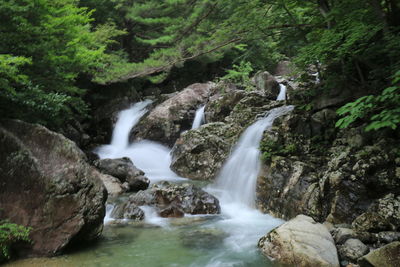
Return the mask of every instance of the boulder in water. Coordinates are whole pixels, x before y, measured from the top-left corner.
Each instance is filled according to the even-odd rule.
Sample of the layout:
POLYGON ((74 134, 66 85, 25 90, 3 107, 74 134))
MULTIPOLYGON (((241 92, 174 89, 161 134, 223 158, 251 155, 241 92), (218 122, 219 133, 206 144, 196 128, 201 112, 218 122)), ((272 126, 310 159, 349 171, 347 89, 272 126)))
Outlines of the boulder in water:
POLYGON ((197 129, 188 131, 182 134, 180 138, 176 142, 171 152, 172 158, 171 169, 181 176, 188 178, 202 180, 209 180, 214 178, 228 155, 231 145, 224 136, 229 129, 229 125, 219 122, 215 123, 209 123, 197 129))
POLYGON ((339 267, 339 264, 337 252, 333 239, 328 230, 321 224, 317 223, 310 217, 303 215, 298 215, 298 216, 275 229, 259 240, 259 245, 263 254, 275 260, 281 264, 286 265, 302 267, 317 267, 321 266, 334 267, 339 267))
POLYGON ((216 85, 210 82, 201 84, 199 83, 191 85, 182 91, 156 106, 145 118, 141 120, 137 126, 133 128, 130 134, 130 142, 139 139, 146 139, 160 142, 172 146, 175 141, 179 136, 181 132, 191 128, 195 112, 199 105, 200 105, 206 101, 212 89, 216 85))
POLYGON ((41 126, 13 120, 9 120, 0 122, 0 182, 1 186, 0 195, 0 220, 8 219, 12 222, 33 228, 30 235, 32 242, 32 247, 28 254, 49 256, 61 252, 65 247, 79 242, 92 240, 99 236, 102 230, 105 211, 106 191, 99 178, 100 173, 86 162, 86 158, 83 152, 70 140, 41 126))
POLYGON ((111 217, 115 219, 126 219, 138 221, 143 220, 145 215, 142 209, 140 209, 137 205, 130 203, 123 203, 125 204, 118 205, 114 208, 111 214, 111 217))
POLYGON ((160 211, 164 211, 159 215, 164 215, 168 217, 172 215, 178 215, 180 214, 179 210, 189 214, 216 214, 220 213, 220 208, 218 199, 198 187, 188 183, 180 184, 173 184, 166 182, 161 182, 154 185, 150 188, 144 191, 140 191, 137 193, 130 196, 128 202, 139 206, 144 205, 155 206, 160 211))
POLYGON ((93 163, 98 169, 104 173, 115 177, 119 179, 123 183, 127 182, 129 186, 129 190, 136 192, 140 190, 144 190, 147 189, 150 183, 149 179, 144 176, 144 172, 135 167, 131 160, 125 156, 124 158, 112 159, 103 159, 97 160, 93 163))

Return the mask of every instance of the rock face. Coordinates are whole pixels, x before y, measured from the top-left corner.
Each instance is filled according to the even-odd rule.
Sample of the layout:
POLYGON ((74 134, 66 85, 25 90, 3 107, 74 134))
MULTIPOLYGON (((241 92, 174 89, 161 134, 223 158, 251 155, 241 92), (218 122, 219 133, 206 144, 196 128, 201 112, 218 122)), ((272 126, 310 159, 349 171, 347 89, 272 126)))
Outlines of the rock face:
POLYGON ((70 244, 94 239, 101 233, 107 195, 103 185, 98 177, 101 174, 87 163, 84 153, 71 141, 61 135, 50 131, 44 127, 30 124, 19 121, 1 121, 0 126, 0 189, 0 220, 7 219, 15 223, 32 227, 31 236, 33 243, 31 251, 27 252, 32 255, 53 255, 61 251, 70 244))
POLYGON ((190 130, 182 134, 175 144, 172 150, 172 161, 171 168, 177 173, 182 176, 194 179, 207 180, 214 179, 222 165, 227 158, 231 149, 243 131, 256 120, 258 115, 282 104, 270 100, 261 92, 247 92, 228 88, 229 93, 225 94, 219 93, 220 96, 213 95, 206 107, 206 115, 215 122, 208 123, 195 130, 190 130), (222 112, 221 105, 230 96, 234 96, 229 103, 222 112), (224 117, 227 113, 228 116, 224 117))
POLYGON ((195 110, 203 103, 205 103, 215 85, 214 83, 206 83, 202 84, 195 84, 191 85, 182 91, 168 99, 154 108, 147 117, 141 120, 137 126, 131 131, 130 137, 130 141, 133 141, 137 139, 147 139, 160 142, 172 146, 175 141, 181 132, 190 129, 195 114, 195 110))
POLYGON ((136 192, 140 190, 144 190, 148 188, 150 182, 148 178, 144 176, 144 172, 136 168, 133 163, 129 158, 123 157, 125 158, 113 159, 105 159, 97 160, 93 163, 100 171, 104 173, 118 178, 121 183, 127 183, 130 191, 136 192))
POLYGON ((263 254, 274 259, 279 263, 284 265, 309 267, 326 266, 338 267, 339 265, 338 257, 335 245, 332 237, 327 229, 321 224, 317 223, 310 217, 302 215, 298 215, 297 217, 289 221, 277 228, 273 230, 267 235, 260 239, 259 244, 263 254))
POLYGON ((152 187, 147 190, 139 192, 130 196, 127 205, 135 205, 139 206, 146 205, 153 206, 157 208, 161 216, 170 217, 182 217, 183 213, 194 214, 216 214, 220 213, 220 208, 218 199, 199 188, 191 184, 186 183, 181 185, 175 184, 171 184, 167 182, 162 182, 153 185, 152 187))

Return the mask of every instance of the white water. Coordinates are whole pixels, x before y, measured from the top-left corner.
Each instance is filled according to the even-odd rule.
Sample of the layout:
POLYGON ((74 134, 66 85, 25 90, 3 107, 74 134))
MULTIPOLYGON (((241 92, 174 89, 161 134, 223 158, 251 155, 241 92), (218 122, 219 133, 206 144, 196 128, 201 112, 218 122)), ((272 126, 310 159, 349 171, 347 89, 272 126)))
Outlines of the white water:
POLYGON ((280 87, 280 92, 276 100, 279 101, 287 100, 286 99, 286 95, 287 87, 283 84, 281 82, 280 87))
POLYGON ((204 111, 205 109, 205 105, 202 106, 196 110, 195 117, 193 122, 192 127, 191 129, 195 129, 201 126, 205 121, 204 111))
MULTIPOLYGON (((260 156, 259 145, 264 131, 271 127, 274 120, 278 117, 290 112, 293 108, 292 106, 285 106, 270 110, 267 116, 257 121, 253 124, 243 133, 229 158, 223 167, 214 185, 205 189, 219 198, 221 209, 221 218, 201 227, 217 229, 228 234, 222 246, 217 251, 210 251, 210 254, 204 255, 207 259, 201 258, 192 262, 191 267, 203 267, 244 266, 248 263, 252 263, 259 253, 256 245, 259 238, 275 227, 280 225, 283 221, 262 213, 254 208, 256 180, 260 169, 260 156)), ((97 152, 101 158, 129 156, 138 168, 143 170, 152 182, 160 180, 176 180, 181 179, 168 168, 171 162, 168 148, 156 143, 148 141, 140 141, 124 147, 115 145, 115 143, 99 148, 97 152)), ((145 212, 145 221, 151 224, 161 226, 167 231, 169 227, 168 219, 160 218, 152 207, 142 207, 145 212)), ((128 133, 115 133, 115 136, 123 136, 127 138, 130 130, 134 125, 126 125, 120 128, 128 133)), ((111 221, 108 214, 105 221, 111 221)), ((112 213, 109 207, 107 214, 112 213)))
POLYGON ((129 144, 129 135, 130 131, 139 121, 142 116, 148 111, 146 108, 152 101, 147 100, 135 104, 130 108, 119 113, 118 119, 115 127, 113 131, 111 144, 98 147, 95 151, 101 159, 108 158, 114 158, 129 157, 137 168, 141 169, 150 180, 153 183, 162 180, 167 180, 174 181, 183 179, 170 170, 171 158, 170 153, 170 149, 158 143, 145 140, 129 144))
POLYGON ((225 241, 225 250, 211 259, 207 266, 211 267, 222 266, 243 266, 243 261, 235 262, 233 255, 243 255, 244 258, 256 255, 257 251, 256 245, 259 238, 275 227, 281 224, 283 221, 262 213, 254 208, 255 202, 256 182, 260 168, 260 154, 259 147, 264 131, 272 127, 273 121, 277 118, 290 112, 295 107, 291 106, 284 106, 270 110, 266 117, 257 121, 244 131, 232 153, 224 165, 214 185, 206 190, 216 195, 220 201, 222 217, 224 215, 224 220, 219 221, 213 226, 228 232, 230 236, 225 241))

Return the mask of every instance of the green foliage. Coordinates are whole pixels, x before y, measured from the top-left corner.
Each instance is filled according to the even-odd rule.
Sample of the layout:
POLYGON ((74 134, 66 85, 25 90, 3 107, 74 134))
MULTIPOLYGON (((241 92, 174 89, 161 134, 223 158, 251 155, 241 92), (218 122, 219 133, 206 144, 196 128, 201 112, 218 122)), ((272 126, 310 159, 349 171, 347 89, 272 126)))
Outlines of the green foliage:
POLYGON ((41 0, 37 1, 23 0, 17 1, 5 0, 0 3, 0 16, 2 20, 0 27, 0 34, 2 42, 0 44, 0 101, 1 105, 0 112, 3 117, 19 118, 51 125, 60 125, 66 120, 74 116, 83 117, 88 109, 82 98, 86 91, 76 84, 79 75, 85 74, 90 75, 106 72, 113 69, 113 63, 121 60, 106 54, 107 47, 113 44, 113 39, 125 32, 115 29, 115 25, 110 23, 91 28, 92 12, 77 6, 77 1, 73 0, 41 0))
POLYGON ((26 227, 5 221, 0 221, 0 260, 3 259, 9 259, 10 257, 10 247, 15 243, 21 241, 30 242, 29 234, 32 228, 26 227))
POLYGON ((338 120, 335 127, 345 128, 358 120, 363 119, 369 121, 369 123, 365 129, 367 131, 374 130, 378 130, 382 128, 387 128, 396 129, 400 123, 400 88, 399 84, 400 80, 400 71, 397 71, 393 78, 392 86, 389 87, 383 90, 381 94, 377 95, 370 95, 361 97, 355 101, 347 104, 337 110, 338 115, 345 116, 338 120))
POLYGON ((296 144, 294 143, 289 144, 285 144, 283 145, 276 141, 269 139, 265 140, 263 140, 260 144, 260 150, 262 154, 262 160, 267 162, 271 160, 273 156, 278 156, 276 155, 285 156, 298 152, 298 148, 296 144))
POLYGON ((241 61, 239 65, 234 64, 232 69, 226 70, 227 74, 219 79, 223 81, 225 81, 233 83, 242 87, 249 91, 254 89, 254 86, 251 80, 250 76, 253 71, 253 68, 250 62, 241 61))

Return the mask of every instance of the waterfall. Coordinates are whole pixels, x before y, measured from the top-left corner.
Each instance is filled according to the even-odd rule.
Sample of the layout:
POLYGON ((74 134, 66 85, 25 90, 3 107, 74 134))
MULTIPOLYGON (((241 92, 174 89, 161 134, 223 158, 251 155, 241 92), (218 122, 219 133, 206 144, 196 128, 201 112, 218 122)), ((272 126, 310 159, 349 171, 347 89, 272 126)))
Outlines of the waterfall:
POLYGON ((256 181, 260 168, 260 154, 259 147, 263 134, 264 130, 271 128, 275 119, 292 111, 294 107, 292 106, 283 106, 270 110, 266 117, 257 121, 247 128, 240 138, 230 157, 224 165, 216 181, 216 188, 223 191, 221 202, 234 202, 243 204, 249 207, 254 206, 255 202, 256 181))
POLYGON ((192 127, 191 129, 195 129, 201 126, 201 124, 203 124, 205 120, 204 112, 205 108, 205 105, 202 106, 196 110, 195 117, 193 122, 192 127))
POLYGON ((153 183, 160 180, 181 180, 182 178, 176 175, 170 168, 171 160, 170 149, 158 143, 145 140, 129 144, 129 135, 130 131, 139 121, 144 114, 148 111, 146 107, 152 102, 149 100, 135 103, 131 108, 124 110, 119 113, 117 122, 113 131, 111 144, 98 147, 95 151, 101 159, 108 158, 114 158, 129 157, 137 168, 141 169, 150 180, 153 183))
POLYGON ((286 99, 286 95, 287 87, 283 84, 282 83, 278 85, 280 85, 280 92, 276 100, 279 101, 287 100, 286 99))

